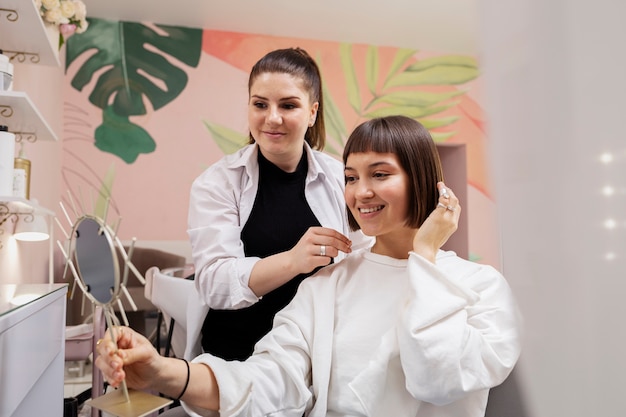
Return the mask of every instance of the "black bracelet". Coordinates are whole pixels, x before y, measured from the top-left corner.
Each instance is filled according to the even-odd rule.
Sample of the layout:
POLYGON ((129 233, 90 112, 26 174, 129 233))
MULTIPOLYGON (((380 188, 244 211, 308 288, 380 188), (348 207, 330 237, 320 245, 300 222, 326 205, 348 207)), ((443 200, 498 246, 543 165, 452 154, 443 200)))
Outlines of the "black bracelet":
POLYGON ((183 389, 179 396, 177 397, 175 401, 179 401, 185 393, 187 389, 189 383, 190 377, 190 367, 189 363, 186 359, 182 358, 178 358, 185 362, 187 369, 187 376, 185 384, 183 389))

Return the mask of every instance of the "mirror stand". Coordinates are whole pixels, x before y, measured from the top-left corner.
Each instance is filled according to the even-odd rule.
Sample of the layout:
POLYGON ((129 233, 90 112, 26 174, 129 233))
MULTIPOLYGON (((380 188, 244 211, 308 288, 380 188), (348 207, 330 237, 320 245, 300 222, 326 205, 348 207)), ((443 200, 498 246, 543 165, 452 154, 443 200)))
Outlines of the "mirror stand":
MULTIPOLYGON (((95 337, 98 339, 104 336, 104 331, 110 331, 112 340, 115 340, 115 327, 121 325, 113 307, 117 306, 125 325, 128 326, 128 320, 120 298, 124 295, 133 309, 138 310, 126 287, 128 275, 131 271, 141 283, 146 284, 144 279, 130 260, 136 239, 133 238, 127 254, 116 232, 106 222, 106 208, 104 217, 87 214, 80 215, 73 222, 61 202, 61 207, 71 227, 71 233, 67 234, 58 222, 67 239, 66 246, 60 241, 56 241, 65 259, 64 277, 69 267, 74 279, 72 298, 77 284, 83 294, 83 305, 86 297, 94 307, 94 326, 104 318, 105 323, 101 323, 94 331, 95 337), (123 259, 123 270, 121 273, 118 255, 123 259)), ((128 390, 124 380, 120 389, 102 395, 100 387, 104 386, 101 374, 94 368, 93 375, 92 398, 85 403, 92 407, 120 417, 140 417, 159 410, 173 402, 169 399, 134 390, 128 390)), ((96 355, 94 342, 94 363, 96 355)))

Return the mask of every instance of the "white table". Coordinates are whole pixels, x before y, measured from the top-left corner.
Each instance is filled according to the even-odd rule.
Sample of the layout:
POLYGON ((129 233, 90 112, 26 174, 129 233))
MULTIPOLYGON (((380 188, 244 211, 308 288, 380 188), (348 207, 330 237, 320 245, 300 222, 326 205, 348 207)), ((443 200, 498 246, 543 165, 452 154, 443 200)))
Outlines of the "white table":
POLYGON ((63 416, 65 325, 67 284, 19 284, 17 285, 0 285, 0 416, 24 417, 41 416, 63 416))

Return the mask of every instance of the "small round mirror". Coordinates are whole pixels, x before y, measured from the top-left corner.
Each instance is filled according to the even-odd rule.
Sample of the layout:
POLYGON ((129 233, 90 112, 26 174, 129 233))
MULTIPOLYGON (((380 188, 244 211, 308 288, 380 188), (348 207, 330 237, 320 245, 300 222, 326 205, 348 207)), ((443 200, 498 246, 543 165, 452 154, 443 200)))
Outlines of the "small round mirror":
POLYGON ((87 297, 93 302, 99 305, 111 304, 119 297, 120 287, 120 276, 118 259, 112 239, 108 229, 99 219, 86 215, 77 220, 74 225, 73 235, 77 270, 87 297))

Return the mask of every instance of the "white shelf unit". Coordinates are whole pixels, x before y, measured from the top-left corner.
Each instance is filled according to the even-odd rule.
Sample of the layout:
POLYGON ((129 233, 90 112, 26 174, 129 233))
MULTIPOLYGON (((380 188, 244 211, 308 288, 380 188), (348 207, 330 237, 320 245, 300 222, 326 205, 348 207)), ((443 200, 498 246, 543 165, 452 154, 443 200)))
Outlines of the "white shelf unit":
POLYGON ((0 196, 0 206, 5 206, 9 208, 6 213, 0 207, 0 221, 4 220, 2 216, 5 215, 9 216, 13 214, 22 215, 26 214, 28 215, 36 213, 51 216, 55 216, 54 212, 40 205, 35 201, 17 197, 9 196, 0 196))
POLYGON ((0 0, 0 49, 15 62, 26 63, 36 63, 45 65, 60 66, 60 61, 58 49, 58 27, 44 24, 33 0, 0 0))
MULTIPOLYGON (((41 64, 46 65, 60 66, 58 47, 58 28, 53 25, 45 25, 33 0, 0 0, 0 47, 13 63, 41 64)), ((58 140, 56 135, 29 98, 25 92, 0 91, 0 123, 8 126, 11 132, 16 134, 16 141, 58 140)))
POLYGON ((0 91, 0 125, 7 125, 12 133, 16 133, 16 141, 21 141, 34 142, 38 140, 47 140, 58 141, 57 136, 31 101, 26 93, 14 91, 0 91))
MULTIPOLYGON (((60 67, 61 63, 59 58, 58 41, 59 32, 57 26, 44 24, 33 0, 0 0, 0 50, 15 63, 53 66, 60 67)), ((0 91, 0 124, 7 125, 12 133, 16 133, 16 141, 36 142, 40 140, 49 141, 58 141, 58 137, 25 92, 11 91, 0 91)), ((55 212, 38 205, 35 201, 9 196, 0 196, 0 235, 6 233, 8 219, 17 219, 36 214, 43 214, 49 218, 48 225, 50 237, 49 244, 49 281, 53 281, 53 233, 52 220, 55 216, 55 212)))

